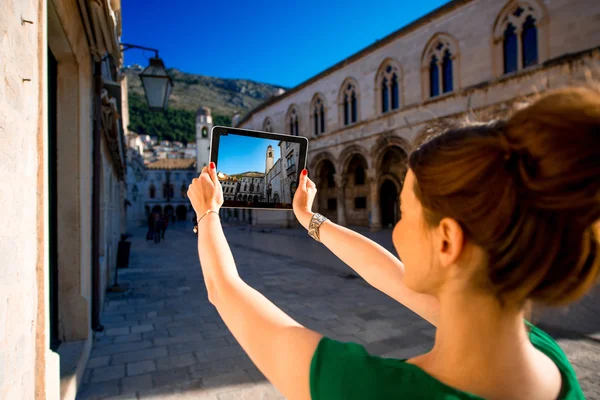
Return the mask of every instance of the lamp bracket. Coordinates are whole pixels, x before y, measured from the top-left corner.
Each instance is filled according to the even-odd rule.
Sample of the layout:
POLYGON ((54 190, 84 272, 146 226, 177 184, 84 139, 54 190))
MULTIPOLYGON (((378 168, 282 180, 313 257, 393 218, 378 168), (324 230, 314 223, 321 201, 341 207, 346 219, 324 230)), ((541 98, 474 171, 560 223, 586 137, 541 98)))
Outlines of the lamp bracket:
POLYGON ((124 43, 120 43, 121 47, 121 52, 125 52, 126 51, 133 48, 151 51, 154 51, 155 53, 155 58, 158 58, 158 49, 151 48, 132 44, 124 43))

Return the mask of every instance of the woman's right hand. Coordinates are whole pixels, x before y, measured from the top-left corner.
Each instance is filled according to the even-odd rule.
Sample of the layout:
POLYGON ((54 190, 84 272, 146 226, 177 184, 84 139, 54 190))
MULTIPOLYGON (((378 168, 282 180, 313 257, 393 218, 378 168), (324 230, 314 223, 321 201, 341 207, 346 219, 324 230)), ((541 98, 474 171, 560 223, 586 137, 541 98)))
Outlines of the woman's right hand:
POLYGON ((301 173, 297 189, 294 196, 293 203, 293 210, 296 217, 301 224, 307 229, 313 214, 312 209, 312 205, 317 191, 315 183, 307 177, 308 173, 305 168, 301 173))

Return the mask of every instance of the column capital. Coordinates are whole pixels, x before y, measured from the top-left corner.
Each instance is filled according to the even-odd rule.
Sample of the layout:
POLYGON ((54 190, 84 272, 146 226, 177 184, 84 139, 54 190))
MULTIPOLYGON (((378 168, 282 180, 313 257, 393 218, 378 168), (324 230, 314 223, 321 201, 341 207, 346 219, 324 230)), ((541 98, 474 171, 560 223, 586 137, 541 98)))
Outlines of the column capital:
POLYGON ((375 168, 371 168, 367 170, 366 171, 366 176, 370 184, 371 183, 377 183, 378 174, 375 168))
POLYGON ((336 188, 344 188, 347 182, 347 178, 341 174, 340 173, 336 173, 334 176, 334 177, 336 188))

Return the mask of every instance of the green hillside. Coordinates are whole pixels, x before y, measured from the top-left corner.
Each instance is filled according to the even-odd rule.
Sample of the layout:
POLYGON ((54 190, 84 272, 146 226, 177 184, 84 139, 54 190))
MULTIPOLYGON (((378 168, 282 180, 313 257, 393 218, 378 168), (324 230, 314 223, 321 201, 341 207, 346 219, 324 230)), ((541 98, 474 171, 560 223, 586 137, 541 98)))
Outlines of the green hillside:
POLYGON ((138 133, 156 136, 162 140, 176 140, 186 142, 195 140, 195 115, 200 106, 210 107, 214 125, 230 125, 232 116, 237 112, 244 114, 280 91, 281 87, 242 79, 225 79, 185 73, 175 69, 168 70, 174 84, 173 92, 169 100, 169 108, 165 113, 149 112, 139 76, 142 69, 138 66, 134 66, 125 70, 128 80, 130 120, 128 129, 138 133))

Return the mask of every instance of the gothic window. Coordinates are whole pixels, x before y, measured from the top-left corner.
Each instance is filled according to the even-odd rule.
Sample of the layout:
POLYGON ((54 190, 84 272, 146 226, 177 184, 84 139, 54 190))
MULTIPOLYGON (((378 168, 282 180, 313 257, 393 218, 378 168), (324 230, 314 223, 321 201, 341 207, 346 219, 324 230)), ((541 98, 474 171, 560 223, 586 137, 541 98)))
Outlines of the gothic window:
POLYGON ((297 189, 297 182, 293 181, 290 186, 290 189, 292 200, 294 196, 297 189))
POLYGON ((280 203, 280 198, 278 193, 275 193, 274 196, 274 203, 280 203))
POLYGON ((434 54, 431 59, 430 66, 430 97, 435 97, 439 95, 439 82, 438 59, 434 54))
POLYGON ((511 24, 509 24, 504 32, 503 52, 504 62, 504 74, 514 72, 517 70, 518 57, 517 54, 518 51, 517 46, 517 41, 516 28, 511 24))
POLYGON ((542 10, 537 2, 529 0, 511 1, 503 10, 498 18, 494 31, 494 41, 497 70, 505 74, 512 73, 539 63, 541 46, 540 40, 544 37, 540 30, 543 30, 545 25, 542 10))
POLYGON ((324 100, 321 95, 316 95, 312 101, 311 110, 311 117, 313 120, 313 132, 315 136, 325 132, 325 109, 324 100))
POLYGON ((535 19, 533 16, 529 15, 526 19, 523 25, 522 37, 523 61, 523 67, 525 68, 529 66, 537 64, 538 55, 537 46, 537 30, 535 24, 535 19))
POLYGON ((292 135, 298 136, 299 134, 299 113, 297 107, 293 104, 288 111, 287 121, 289 129, 289 134, 292 135))
POLYGON ((208 128, 206 127, 202 127, 201 134, 202 132, 202 137, 204 138, 208 137, 208 128))
POLYGON ((358 122, 358 94, 357 90, 356 85, 353 81, 349 80, 344 83, 341 92, 341 115, 343 115, 343 124, 347 126, 348 125, 358 122))
POLYGON ((249 191, 252 192, 254 191, 254 185, 252 182, 250 185, 249 191))
POLYGON ((264 121, 263 124, 263 131, 268 132, 273 132, 272 124, 271 119, 267 117, 264 121))
POLYGON ((426 72, 425 84, 429 87, 427 92, 431 99, 445 93, 453 92, 455 85, 455 63, 457 51, 454 40, 443 34, 437 34, 430 42, 426 48, 424 64, 424 69, 426 72))
POLYGON ((380 107, 381 113, 385 113, 389 111, 399 109, 399 82, 400 70, 396 62, 392 60, 386 60, 382 65, 377 75, 377 82, 376 84, 380 91, 379 95, 380 99, 380 107))
POLYGON ((452 64, 452 60, 450 51, 446 48, 443 59, 442 64, 442 72, 443 92, 445 93, 453 91, 453 79, 452 64))
POLYGON ((149 189, 149 197, 152 199, 154 199, 156 195, 156 189, 154 185, 151 185, 149 189))

